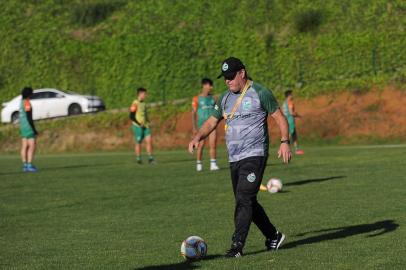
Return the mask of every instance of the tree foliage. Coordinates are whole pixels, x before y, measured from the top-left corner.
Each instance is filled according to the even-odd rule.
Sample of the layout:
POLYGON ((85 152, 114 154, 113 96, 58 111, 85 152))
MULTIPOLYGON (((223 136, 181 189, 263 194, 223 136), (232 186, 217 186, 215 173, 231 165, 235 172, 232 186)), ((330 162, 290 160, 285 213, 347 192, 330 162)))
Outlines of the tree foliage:
MULTIPOLYGON (((405 81, 406 49, 405 29, 406 19, 406 6, 402 0, 345 0, 341 1, 305 0, 296 1, 246 0, 236 1, 190 0, 175 1, 158 0, 122 1, 116 2, 95 0, 87 1, 46 0, 42 1, 4 1, 0 14, 0 100, 4 101, 16 95, 23 86, 30 85, 35 88, 52 87, 84 93, 94 93, 104 98, 109 108, 127 106, 133 97, 135 89, 141 85, 148 88, 151 100, 175 99, 192 96, 198 91, 201 77, 206 76, 214 78, 220 71, 219 65, 223 59, 231 55, 239 57, 245 62, 251 77, 275 90, 277 96, 287 88, 295 88, 299 95, 313 95, 328 91, 346 88, 363 88, 371 85, 405 81), (298 31, 298 15, 301 23, 305 31, 298 31)), ((218 93, 224 90, 222 81, 215 81, 215 88, 218 93)))

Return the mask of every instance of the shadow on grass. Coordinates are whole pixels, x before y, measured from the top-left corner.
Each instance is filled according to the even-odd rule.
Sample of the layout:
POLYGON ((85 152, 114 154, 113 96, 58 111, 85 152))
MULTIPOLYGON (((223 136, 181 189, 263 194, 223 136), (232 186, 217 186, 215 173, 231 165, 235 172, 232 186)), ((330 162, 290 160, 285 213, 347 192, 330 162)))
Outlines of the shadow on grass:
POLYGON ((83 168, 100 167, 104 167, 110 165, 119 164, 117 163, 99 163, 97 164, 84 164, 68 165, 51 167, 47 167, 39 168, 39 170, 43 171, 47 171, 65 169, 70 169, 83 168))
POLYGON ((326 229, 314 231, 299 234, 296 236, 303 236, 310 233, 324 233, 319 235, 313 236, 303 239, 288 243, 289 244, 284 245, 283 249, 293 248, 297 246, 331 240, 340 239, 360 234, 370 234, 365 237, 375 237, 395 230, 400 226, 393 220, 384 220, 373 223, 349 226, 326 229))
MULTIPOLYGON (((43 171, 51 171, 56 170, 84 168, 99 167, 104 167, 109 165, 118 164, 118 163, 103 163, 98 164, 87 164, 67 165, 63 166, 47 167, 38 167, 38 169, 39 171, 35 173, 39 173, 43 171)), ((29 172, 18 171, 20 172, 10 172, 0 173, 0 176, 12 175, 25 174, 33 174, 29 172)))
MULTIPOLYGON (((314 231, 297 234, 296 236, 304 236, 311 233, 323 233, 318 235, 313 236, 288 243, 282 246, 281 249, 289 249, 304 245, 312 244, 327 241, 346 238, 349 237, 362 234, 369 234, 365 237, 375 237, 395 230, 400 226, 393 220, 384 220, 373 223, 341 227, 325 229, 314 231)), ((260 250, 249 253, 246 253, 246 255, 252 255, 264 252, 267 250, 260 250)))
MULTIPOLYGON (((201 266, 192 261, 185 261, 183 262, 171 264, 155 265, 137 268, 132 269, 134 270, 184 270, 197 269, 201 267, 201 266)), ((216 259, 224 257, 220 255, 209 255, 199 262, 216 259)))
POLYGON ((323 182, 333 180, 341 179, 347 177, 345 176, 330 176, 332 177, 327 177, 319 178, 309 179, 292 182, 290 182, 283 185, 285 186, 296 186, 308 184, 315 183, 323 182))
POLYGON ((167 160, 161 160, 163 161, 158 160, 159 164, 171 164, 182 163, 182 164, 186 162, 188 162, 195 163, 196 161, 194 157, 192 156, 189 158, 180 159, 172 160, 173 159, 167 160))

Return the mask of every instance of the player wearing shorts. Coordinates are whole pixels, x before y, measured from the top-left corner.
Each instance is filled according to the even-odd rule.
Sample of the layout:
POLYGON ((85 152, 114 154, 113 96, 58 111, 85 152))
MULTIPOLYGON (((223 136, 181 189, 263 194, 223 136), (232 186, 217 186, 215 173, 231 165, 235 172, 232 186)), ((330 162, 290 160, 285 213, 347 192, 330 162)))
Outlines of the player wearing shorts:
POLYGON ((296 112, 293 99, 293 91, 289 90, 285 92, 285 98, 286 98, 283 104, 283 112, 288 121, 289 127, 290 140, 292 141, 295 148, 295 154, 300 155, 304 154, 304 151, 299 148, 298 143, 298 138, 295 120, 295 118, 297 118, 301 116, 296 112))
MULTIPOLYGON (((211 115, 214 108, 216 102, 216 98, 211 94, 213 87, 213 81, 207 78, 203 78, 201 83, 202 87, 201 93, 197 96, 193 97, 192 102, 192 116, 193 134, 195 135, 198 129, 200 129, 203 124, 211 115)), ((210 158, 210 170, 218 170, 219 168, 216 162, 216 129, 209 136, 210 158)), ((197 151, 197 159, 196 170, 201 172, 203 168, 202 163, 202 158, 205 141, 206 140, 202 140, 199 144, 197 151)))
POLYGON ((137 99, 132 102, 130 109, 130 118, 132 122, 132 126, 131 126, 135 141, 135 148, 136 160, 138 164, 142 164, 141 151, 141 145, 144 139, 146 143, 146 149, 148 156, 148 162, 151 164, 155 164, 153 153, 152 141, 150 125, 147 113, 147 109, 145 101, 147 94, 147 90, 141 87, 137 89, 137 99))
POLYGON ((192 153, 202 140, 215 130, 221 119, 225 118, 225 135, 230 165, 232 187, 235 199, 234 222, 235 228, 232 237, 231 248, 226 252, 225 257, 239 257, 243 255, 243 248, 245 244, 251 222, 255 224, 265 237, 265 245, 268 250, 277 250, 285 239, 284 235, 276 229, 257 200, 257 196, 268 158, 269 139, 267 123, 267 118, 270 114, 275 120, 281 132, 281 142, 278 153, 279 157, 283 158, 283 163, 289 163, 291 156, 289 143, 288 122, 280 110, 278 104, 271 91, 256 82, 249 80, 244 64, 237 58, 231 57, 222 62, 222 72, 219 77, 223 76, 228 90, 218 99, 212 115, 203 125, 189 144, 189 152, 192 153))
POLYGON ((33 89, 30 87, 25 87, 22 91, 22 99, 20 104, 19 115, 20 134, 22 139, 22 144, 20 153, 23 164, 23 172, 37 172, 37 168, 32 164, 34 158, 36 147, 36 137, 38 133, 35 127, 33 120, 33 110, 30 102, 30 98, 33 93, 33 89))

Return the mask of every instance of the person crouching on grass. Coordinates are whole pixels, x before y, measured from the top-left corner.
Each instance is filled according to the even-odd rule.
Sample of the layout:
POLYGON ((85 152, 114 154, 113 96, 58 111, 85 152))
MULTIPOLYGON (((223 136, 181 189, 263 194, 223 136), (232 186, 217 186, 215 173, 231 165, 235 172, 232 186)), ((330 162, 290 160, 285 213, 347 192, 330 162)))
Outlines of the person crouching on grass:
POLYGON ((38 172, 37 168, 32 164, 34 158, 36 147, 36 137, 38 133, 35 127, 33 119, 33 110, 30 102, 30 98, 33 93, 33 89, 30 87, 24 87, 22 90, 22 99, 20 104, 19 115, 20 134, 22 139, 21 152, 21 157, 23 164, 23 172, 38 172))
POLYGON ((148 160, 149 164, 156 164, 153 156, 153 152, 151 132, 147 111, 145 100, 147 95, 147 91, 144 87, 137 88, 137 99, 134 100, 130 108, 130 118, 132 122, 132 129, 135 140, 135 146, 136 160, 138 164, 142 164, 141 151, 141 144, 145 138, 146 146, 146 150, 148 154, 148 160))

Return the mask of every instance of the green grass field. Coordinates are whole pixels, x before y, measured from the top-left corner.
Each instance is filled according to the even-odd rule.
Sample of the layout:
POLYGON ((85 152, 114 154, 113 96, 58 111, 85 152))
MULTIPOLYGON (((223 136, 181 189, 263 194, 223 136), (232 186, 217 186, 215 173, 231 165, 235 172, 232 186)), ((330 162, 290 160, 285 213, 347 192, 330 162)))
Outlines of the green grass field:
POLYGON ((34 174, 21 174, 18 156, 0 155, 0 269, 404 269, 406 265, 406 225, 406 145, 395 146, 347 147, 307 147, 305 156, 295 157, 291 165, 285 167, 272 155, 265 173, 265 178, 280 177, 285 184, 283 193, 271 195, 261 191, 259 199, 273 221, 287 236, 284 248, 275 253, 265 252, 262 237, 256 227, 252 225, 245 251, 247 256, 237 259, 225 260, 221 256, 229 246, 233 225, 233 200, 224 149, 220 151, 220 165, 224 168, 219 172, 195 173, 193 158, 184 151, 158 152, 158 166, 136 166, 131 153, 115 153, 55 155, 38 156, 36 163, 42 172, 34 174), (208 242, 208 255, 205 260, 188 264, 179 255, 181 241, 191 235, 200 235, 208 242))

